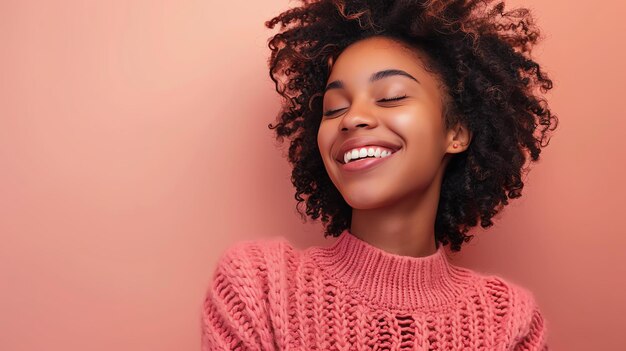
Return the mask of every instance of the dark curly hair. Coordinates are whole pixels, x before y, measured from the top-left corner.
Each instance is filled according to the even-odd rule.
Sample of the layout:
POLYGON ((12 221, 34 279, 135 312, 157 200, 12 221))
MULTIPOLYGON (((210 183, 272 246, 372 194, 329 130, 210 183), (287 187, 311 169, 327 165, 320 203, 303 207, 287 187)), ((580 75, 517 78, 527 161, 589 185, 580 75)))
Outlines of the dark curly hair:
POLYGON ((290 9, 264 23, 270 29, 281 23, 281 31, 268 40, 271 56, 268 61, 270 76, 284 100, 275 127, 270 123, 268 127, 275 130, 277 140, 282 143, 285 137, 291 138, 288 159, 293 166, 291 181, 296 187, 296 207, 302 218, 306 218, 298 206, 306 200, 306 214, 315 220, 320 217, 326 228, 324 236, 337 236, 345 229, 350 227, 351 209, 327 174, 316 141, 322 115, 322 96, 334 61, 345 48, 356 41, 373 36, 386 36, 426 53, 428 70, 436 73, 445 84, 447 101, 443 112, 446 128, 460 121, 472 132, 472 140, 468 149, 453 156, 443 177, 435 224, 435 239, 444 245, 450 242, 452 251, 460 251, 462 243, 470 241, 474 235, 467 235, 468 229, 479 222, 484 229, 493 225, 492 218, 513 198, 520 198, 523 186, 522 174, 529 172, 526 160, 538 161, 541 148, 549 144, 548 132, 556 128, 559 120, 551 112, 543 95, 553 87, 552 82, 531 55, 531 50, 541 37, 529 9, 521 8, 506 11, 503 1, 492 4, 493 0, 405 0, 401 1, 363 0, 302 0, 302 6, 290 9))

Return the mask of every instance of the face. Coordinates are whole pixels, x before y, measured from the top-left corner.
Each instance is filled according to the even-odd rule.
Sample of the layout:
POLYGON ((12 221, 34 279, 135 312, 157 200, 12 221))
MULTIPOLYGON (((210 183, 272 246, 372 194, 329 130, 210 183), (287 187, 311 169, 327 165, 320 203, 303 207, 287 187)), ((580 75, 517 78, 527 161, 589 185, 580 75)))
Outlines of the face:
POLYGON ((416 199, 429 188, 436 179, 441 177, 445 168, 446 153, 462 151, 464 146, 453 148, 452 143, 462 144, 452 131, 447 131, 442 117, 443 105, 439 82, 434 74, 425 69, 420 54, 391 39, 382 37, 372 37, 352 44, 344 50, 333 64, 323 99, 323 114, 317 138, 318 146, 326 169, 332 181, 349 205, 356 209, 372 209, 390 205, 408 197, 416 199), (370 147, 375 153, 373 157, 344 164, 344 150, 355 150, 350 155, 362 155, 361 147, 370 155, 370 147), (392 151, 391 156, 376 158, 378 149, 392 151), (387 74, 375 74, 386 70, 394 70, 387 74), (353 138, 356 144, 349 144, 353 138))

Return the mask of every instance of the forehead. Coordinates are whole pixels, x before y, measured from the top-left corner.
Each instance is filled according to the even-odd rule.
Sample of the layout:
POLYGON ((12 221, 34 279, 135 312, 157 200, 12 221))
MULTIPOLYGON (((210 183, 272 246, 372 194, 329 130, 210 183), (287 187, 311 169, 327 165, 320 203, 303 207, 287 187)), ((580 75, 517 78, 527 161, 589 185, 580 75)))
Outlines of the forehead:
POLYGON ((371 73, 385 69, 391 68, 404 70, 415 76, 422 76, 425 74, 423 56, 417 49, 409 48, 402 44, 392 39, 384 37, 371 37, 354 43, 344 49, 334 63, 328 80, 329 82, 336 79, 365 83, 369 77, 371 73))

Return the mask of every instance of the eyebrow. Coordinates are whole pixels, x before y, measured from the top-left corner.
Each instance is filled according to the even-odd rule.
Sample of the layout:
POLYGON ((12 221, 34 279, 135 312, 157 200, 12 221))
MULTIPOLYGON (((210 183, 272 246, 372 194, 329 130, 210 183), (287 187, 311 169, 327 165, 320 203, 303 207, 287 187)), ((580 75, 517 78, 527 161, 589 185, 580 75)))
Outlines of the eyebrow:
MULTIPOLYGON (((397 69, 389 69, 385 70, 379 71, 371 75, 369 82, 371 83, 384 78, 392 76, 404 76, 409 78, 421 84, 417 79, 410 74, 405 71, 397 69)), ((331 89, 337 89, 344 88, 344 83, 340 80, 336 80, 326 85, 325 92, 331 89)))

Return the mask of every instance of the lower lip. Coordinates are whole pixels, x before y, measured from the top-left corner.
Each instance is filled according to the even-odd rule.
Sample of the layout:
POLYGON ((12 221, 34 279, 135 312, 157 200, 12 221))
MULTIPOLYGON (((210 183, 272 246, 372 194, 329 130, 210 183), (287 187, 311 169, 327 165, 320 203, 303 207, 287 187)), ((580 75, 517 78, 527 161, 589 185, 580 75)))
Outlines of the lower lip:
POLYGON ((368 170, 377 166, 383 163, 387 160, 395 155, 399 150, 397 150, 389 156, 382 158, 368 158, 362 159, 352 162, 345 164, 340 164, 340 168, 345 171, 350 172, 354 172, 368 170))

